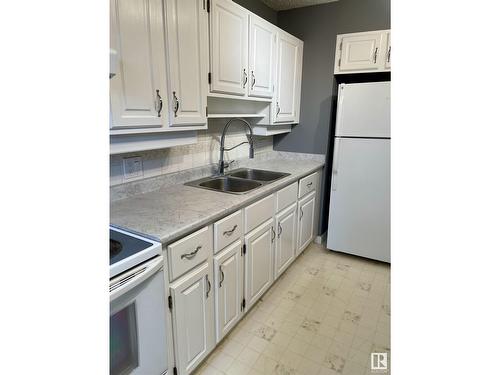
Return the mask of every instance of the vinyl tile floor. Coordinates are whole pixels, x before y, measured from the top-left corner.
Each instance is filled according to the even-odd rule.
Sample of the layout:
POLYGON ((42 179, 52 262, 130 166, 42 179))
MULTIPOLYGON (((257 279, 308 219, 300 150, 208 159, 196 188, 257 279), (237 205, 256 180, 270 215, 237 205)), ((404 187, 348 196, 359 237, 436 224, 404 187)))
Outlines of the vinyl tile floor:
POLYGON ((193 374, 200 375, 339 375, 365 375, 379 373, 371 370, 371 353, 387 353, 388 370, 382 373, 390 373, 390 265, 350 255, 329 251, 323 246, 312 243, 251 309, 193 374))

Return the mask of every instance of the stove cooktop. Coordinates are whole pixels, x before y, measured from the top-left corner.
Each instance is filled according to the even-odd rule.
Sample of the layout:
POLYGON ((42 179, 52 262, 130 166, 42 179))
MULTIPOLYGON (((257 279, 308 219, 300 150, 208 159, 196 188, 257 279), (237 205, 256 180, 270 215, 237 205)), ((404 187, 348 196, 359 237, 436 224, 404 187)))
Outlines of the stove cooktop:
POLYGON ((161 244, 154 241, 143 238, 131 233, 128 233, 120 229, 114 228, 110 228, 110 262, 109 260, 111 277, 128 270, 145 261, 157 255, 161 255, 161 244))

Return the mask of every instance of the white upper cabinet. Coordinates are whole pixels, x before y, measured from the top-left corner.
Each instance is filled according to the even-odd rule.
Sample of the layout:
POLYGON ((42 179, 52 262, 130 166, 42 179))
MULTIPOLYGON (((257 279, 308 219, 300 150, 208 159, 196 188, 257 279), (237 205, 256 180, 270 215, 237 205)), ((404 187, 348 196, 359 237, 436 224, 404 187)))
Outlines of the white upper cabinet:
POLYGON ((273 98, 274 66, 275 42, 276 40, 277 30, 275 26, 251 14, 249 20, 249 67, 250 81, 248 87, 248 95, 251 96, 273 98))
POLYGON ((278 123, 287 122, 299 122, 301 84, 302 68, 303 42, 300 40, 286 33, 279 31, 277 38, 277 57, 276 86, 275 99, 272 106, 273 116, 273 121, 278 123))
POLYGON ((202 125, 206 124, 207 86, 206 82, 208 71, 208 14, 205 8, 205 0, 166 0, 168 47, 168 64, 169 98, 170 106, 168 110, 171 126, 202 125))
POLYGON ((211 60, 210 68, 211 78, 211 91, 220 93, 238 95, 245 95, 249 81, 249 77, 247 64, 248 54, 248 12, 242 7, 228 0, 211 0, 210 3, 211 22, 210 26, 211 60))
POLYGON ((386 69, 390 69, 391 65, 391 34, 389 30, 386 35, 386 44, 387 46, 386 50, 385 63, 385 67, 386 69))
POLYGON ((166 125, 165 111, 168 104, 167 93, 164 28, 164 20, 162 8, 162 0, 111 0, 110 7, 110 18, 111 34, 110 47, 117 51, 118 63, 116 74, 110 81, 111 116, 110 121, 110 129, 151 128, 158 128, 166 125))
POLYGON ((381 30, 375 31, 345 34, 337 35, 335 66, 335 74, 390 71, 390 54, 388 48, 388 42, 389 30, 381 30))

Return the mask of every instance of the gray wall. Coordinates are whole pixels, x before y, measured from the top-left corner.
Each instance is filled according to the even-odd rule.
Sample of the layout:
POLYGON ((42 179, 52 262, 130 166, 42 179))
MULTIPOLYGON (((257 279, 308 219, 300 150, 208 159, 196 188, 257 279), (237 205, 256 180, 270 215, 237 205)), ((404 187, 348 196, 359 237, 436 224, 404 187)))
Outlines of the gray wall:
MULTIPOLYGON (((333 141, 332 136, 335 120, 336 98, 338 81, 334 78, 334 54, 337 34, 390 28, 390 0, 340 0, 336 2, 278 12, 278 26, 304 41, 303 73, 302 78, 301 109, 301 119, 300 124, 294 127, 291 133, 274 137, 274 150, 326 154, 328 164, 331 162, 332 146, 333 141)), ((321 209, 320 232, 324 232, 327 228, 331 165, 327 165, 323 186, 321 200, 321 209)), ((367 78, 365 73, 362 79, 367 78)))
POLYGON ((277 25, 277 12, 266 5, 259 0, 232 0, 235 2, 261 17, 274 24, 277 25))

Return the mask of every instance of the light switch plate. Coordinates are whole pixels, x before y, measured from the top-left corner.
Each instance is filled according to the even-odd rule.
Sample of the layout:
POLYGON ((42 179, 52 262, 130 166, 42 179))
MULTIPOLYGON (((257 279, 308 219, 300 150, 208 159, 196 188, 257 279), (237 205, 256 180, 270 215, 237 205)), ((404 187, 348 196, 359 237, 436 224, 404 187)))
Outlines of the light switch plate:
POLYGON ((143 175, 143 170, 142 157, 139 156, 135 157, 123 158, 123 169, 124 179, 126 180, 130 179, 141 178, 143 175))

